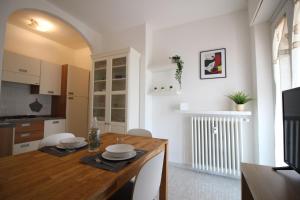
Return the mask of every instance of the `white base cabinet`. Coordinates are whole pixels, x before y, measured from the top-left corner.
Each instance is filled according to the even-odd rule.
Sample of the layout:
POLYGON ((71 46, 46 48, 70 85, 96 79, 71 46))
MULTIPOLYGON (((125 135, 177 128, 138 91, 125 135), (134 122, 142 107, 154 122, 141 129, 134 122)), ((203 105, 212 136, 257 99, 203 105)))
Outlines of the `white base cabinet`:
POLYGON ((47 137, 58 133, 62 133, 66 131, 66 120, 64 119, 56 119, 52 120, 45 120, 44 123, 44 137, 47 137))
POLYGON ((16 144, 13 145, 13 155, 15 155, 28 152, 33 151, 35 151, 39 149, 39 145, 41 140, 38 140, 34 141, 28 142, 16 144))
POLYGON ((139 127, 139 81, 140 59, 140 53, 132 48, 129 48, 120 50, 91 56, 94 63, 91 76, 91 82, 90 111, 90 121, 94 116, 98 119, 101 132, 109 132, 124 133, 129 129, 139 127))

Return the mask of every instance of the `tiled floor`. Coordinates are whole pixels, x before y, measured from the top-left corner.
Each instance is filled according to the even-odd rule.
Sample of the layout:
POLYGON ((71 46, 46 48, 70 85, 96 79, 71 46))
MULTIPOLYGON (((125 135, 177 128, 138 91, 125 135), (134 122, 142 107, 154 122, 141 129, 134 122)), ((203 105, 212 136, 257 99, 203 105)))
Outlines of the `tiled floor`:
POLYGON ((200 173, 198 173, 188 170, 172 166, 170 166, 169 170, 169 199, 172 200, 240 200, 241 191, 240 188, 240 180, 211 175, 200 173))

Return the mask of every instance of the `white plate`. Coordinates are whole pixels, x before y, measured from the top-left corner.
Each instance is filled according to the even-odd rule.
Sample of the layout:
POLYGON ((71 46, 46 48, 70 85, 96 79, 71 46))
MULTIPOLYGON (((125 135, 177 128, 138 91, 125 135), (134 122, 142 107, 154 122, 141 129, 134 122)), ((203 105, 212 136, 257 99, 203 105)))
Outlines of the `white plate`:
POLYGON ((107 152, 107 156, 117 158, 121 158, 128 157, 128 155, 130 155, 134 153, 134 151, 123 153, 113 153, 106 151, 107 152))
POLYGON ((107 147, 106 148, 105 150, 111 153, 116 153, 114 154, 123 153, 129 153, 133 151, 134 151, 134 146, 133 146, 129 144, 113 144, 115 145, 111 145, 107 147))
POLYGON ((86 146, 88 143, 85 141, 83 141, 81 142, 73 148, 67 148, 61 144, 56 145, 57 148, 62 149, 76 149, 86 146))
POLYGON ((111 157, 109 153, 110 152, 106 152, 106 151, 102 153, 102 157, 105 159, 114 161, 118 161, 130 159, 136 156, 137 155, 136 151, 132 151, 132 153, 130 153, 125 157, 119 158, 121 157, 111 157))

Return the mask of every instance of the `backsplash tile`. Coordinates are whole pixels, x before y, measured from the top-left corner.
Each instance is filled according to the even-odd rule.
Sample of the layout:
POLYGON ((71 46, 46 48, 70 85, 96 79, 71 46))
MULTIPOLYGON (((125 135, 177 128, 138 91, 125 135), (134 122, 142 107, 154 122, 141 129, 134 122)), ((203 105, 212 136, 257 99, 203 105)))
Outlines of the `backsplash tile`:
POLYGON ((2 81, 1 88, 0 111, 0 116, 4 116, 25 115, 50 115, 51 113, 51 96, 49 95, 44 95, 30 94, 30 85, 22 84, 15 83, 2 81), (36 98, 43 105, 42 109, 38 112, 34 112, 30 110, 29 104, 36 101, 36 98))

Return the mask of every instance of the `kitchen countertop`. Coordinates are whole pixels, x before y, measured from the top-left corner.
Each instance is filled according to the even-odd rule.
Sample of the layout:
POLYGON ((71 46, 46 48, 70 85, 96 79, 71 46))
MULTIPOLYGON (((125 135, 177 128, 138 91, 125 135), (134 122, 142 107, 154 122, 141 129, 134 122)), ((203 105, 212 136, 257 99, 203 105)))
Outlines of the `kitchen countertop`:
POLYGON ((0 117, 0 128, 16 127, 16 123, 21 123, 25 122, 38 121, 53 120, 60 119, 66 119, 62 117, 45 116, 35 116, 37 117, 27 118, 12 119, 8 119, 5 117, 0 117))

